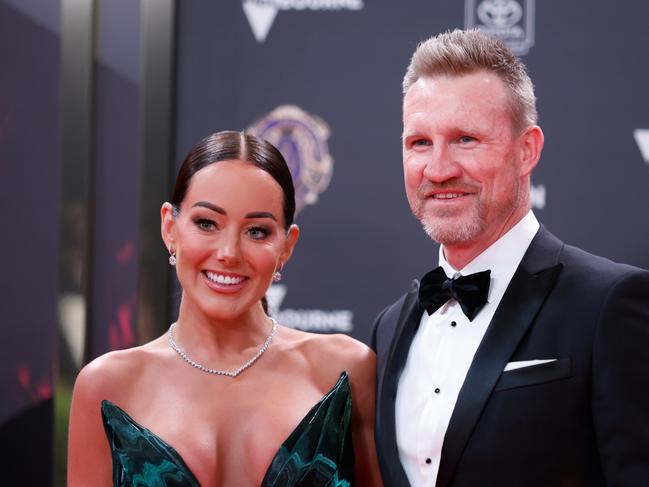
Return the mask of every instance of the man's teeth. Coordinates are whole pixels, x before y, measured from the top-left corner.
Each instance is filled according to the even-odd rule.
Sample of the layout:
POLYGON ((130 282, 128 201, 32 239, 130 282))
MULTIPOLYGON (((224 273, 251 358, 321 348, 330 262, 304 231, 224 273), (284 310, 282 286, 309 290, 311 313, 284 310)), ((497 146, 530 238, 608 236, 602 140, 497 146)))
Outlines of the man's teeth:
POLYGON ((434 199, 450 199, 457 198, 463 196, 463 193, 442 193, 433 195, 434 199))
POLYGON ((241 283, 244 279, 244 277, 240 277, 226 276, 206 271, 206 276, 212 281, 220 284, 233 285, 241 283))

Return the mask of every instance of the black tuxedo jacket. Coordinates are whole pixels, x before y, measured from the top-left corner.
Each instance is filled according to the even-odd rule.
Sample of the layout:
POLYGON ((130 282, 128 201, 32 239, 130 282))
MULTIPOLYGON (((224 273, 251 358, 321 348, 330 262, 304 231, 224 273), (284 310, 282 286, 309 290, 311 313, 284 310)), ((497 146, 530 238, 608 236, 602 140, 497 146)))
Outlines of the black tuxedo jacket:
MULTIPOLYGON (((649 486, 649 271, 618 264, 565 245, 541 226, 514 275, 478 349, 463 384, 444 439, 436 486, 499 486, 649 486), (557 358, 556 361, 503 372, 507 362, 557 358)), ((395 399, 400 375, 423 311, 417 300, 419 283, 414 281, 409 292, 379 314, 373 329, 372 344, 377 356, 377 406, 376 435, 378 456, 386 487, 407 487, 409 483, 399 460, 395 431, 395 399)))

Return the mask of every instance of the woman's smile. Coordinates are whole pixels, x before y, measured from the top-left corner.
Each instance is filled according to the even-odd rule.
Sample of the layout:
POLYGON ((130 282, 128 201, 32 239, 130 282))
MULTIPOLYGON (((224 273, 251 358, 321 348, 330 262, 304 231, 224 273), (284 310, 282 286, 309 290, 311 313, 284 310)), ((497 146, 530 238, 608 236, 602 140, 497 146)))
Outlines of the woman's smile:
POLYGON ((166 221, 177 259, 176 270, 186 299, 184 305, 193 307, 202 314, 213 319, 233 320, 253 312, 253 305, 260 302, 272 281, 273 275, 289 257, 295 238, 289 238, 282 216, 283 193, 279 184, 265 171, 244 161, 226 160, 203 168, 194 174, 182 204, 166 221), (240 191, 243 186, 249 191, 240 191))
POLYGON ((206 279, 208 287, 213 290, 218 292, 232 294, 239 292, 244 286, 249 277, 230 273, 224 273, 206 270, 202 272, 206 279))

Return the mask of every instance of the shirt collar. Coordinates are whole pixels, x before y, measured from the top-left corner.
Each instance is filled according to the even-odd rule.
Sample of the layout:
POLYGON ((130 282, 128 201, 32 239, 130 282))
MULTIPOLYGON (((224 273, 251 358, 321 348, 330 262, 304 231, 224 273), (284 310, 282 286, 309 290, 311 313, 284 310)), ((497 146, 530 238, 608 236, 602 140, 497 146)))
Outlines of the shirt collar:
POLYGON ((491 269, 491 280, 488 298, 489 302, 504 292, 531 242, 538 230, 540 225, 531 209, 522 219, 507 232, 459 271, 453 268, 445 259, 442 245, 439 249, 439 265, 443 268, 446 275, 451 277, 457 274, 466 275, 491 269))

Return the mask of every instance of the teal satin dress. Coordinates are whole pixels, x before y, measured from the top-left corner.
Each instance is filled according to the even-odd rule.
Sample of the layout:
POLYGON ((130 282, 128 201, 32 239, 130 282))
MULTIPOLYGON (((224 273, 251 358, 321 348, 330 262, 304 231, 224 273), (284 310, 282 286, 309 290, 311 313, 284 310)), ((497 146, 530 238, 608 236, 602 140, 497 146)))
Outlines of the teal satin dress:
MULTIPOLYGON (((281 446, 273 459, 260 487, 348 487, 353 485, 354 457, 351 435, 351 392, 347 374, 343 372, 334 387, 311 409, 281 446)), ((125 412, 113 403, 104 400, 101 405, 103 422, 112 455, 114 486, 179 487, 201 486, 177 451, 149 430, 139 425, 125 412)))

